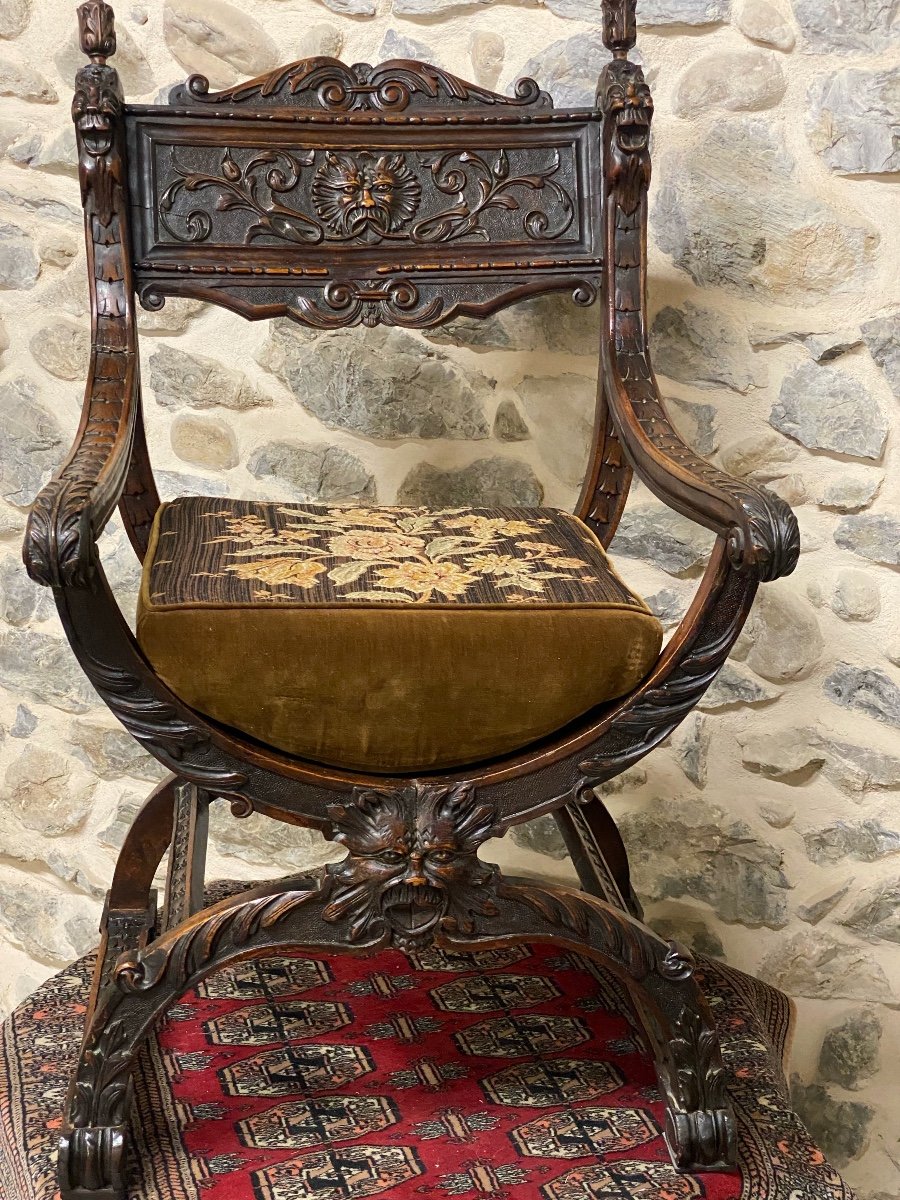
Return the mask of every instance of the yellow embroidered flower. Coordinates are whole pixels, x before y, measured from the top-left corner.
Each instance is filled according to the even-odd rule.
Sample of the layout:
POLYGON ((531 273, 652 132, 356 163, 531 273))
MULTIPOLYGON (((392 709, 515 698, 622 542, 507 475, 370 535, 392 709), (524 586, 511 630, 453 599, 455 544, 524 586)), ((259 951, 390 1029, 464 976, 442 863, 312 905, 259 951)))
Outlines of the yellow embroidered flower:
POLYGON ((427 563, 411 562, 380 571, 377 586, 389 589, 403 588, 425 597, 436 591, 446 596, 455 596, 462 595, 470 585, 477 581, 477 577, 463 570, 459 565, 449 562, 427 563))
POLYGON ((529 541, 521 540, 517 542, 517 548, 521 550, 537 552, 541 554, 549 554, 556 555, 562 552, 563 547, 557 544, 545 542, 528 540, 529 541))
POLYGON ((509 536, 526 535, 535 533, 534 526, 531 522, 510 520, 506 519, 475 514, 470 514, 465 516, 445 520, 444 524, 450 528, 460 528, 469 529, 474 536, 487 537, 494 535, 509 536))
POLYGON ((373 530, 351 530, 330 540, 328 550, 331 555, 358 560, 369 560, 373 561, 414 556, 420 554, 424 544, 422 539, 393 532, 384 532, 373 530))
POLYGON ((241 579, 261 581, 272 586, 282 584, 304 588, 310 588, 316 585, 318 576, 327 569, 323 564, 314 560, 289 557, 280 557, 263 561, 229 564, 227 569, 241 579))
POLYGON ((518 559, 510 555, 484 554, 471 557, 465 561, 471 570, 476 570, 485 575, 505 575, 517 573, 523 570, 527 571, 530 565, 529 561, 518 559))

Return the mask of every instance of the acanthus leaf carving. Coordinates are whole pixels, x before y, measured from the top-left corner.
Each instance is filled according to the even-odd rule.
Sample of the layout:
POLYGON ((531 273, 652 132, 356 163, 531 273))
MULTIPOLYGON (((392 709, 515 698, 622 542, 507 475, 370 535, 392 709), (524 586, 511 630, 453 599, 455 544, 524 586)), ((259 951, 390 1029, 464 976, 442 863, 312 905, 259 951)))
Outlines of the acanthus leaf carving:
POLYGON ((492 806, 479 802, 474 787, 467 783, 436 785, 415 781, 402 788, 357 788, 348 802, 330 806, 327 812, 335 827, 334 839, 349 848, 347 858, 326 868, 334 890, 322 916, 331 923, 348 921, 351 942, 383 935, 401 949, 422 948, 439 932, 454 935, 472 935, 482 919, 496 916, 495 894, 498 871, 478 858, 477 849, 494 831, 497 817, 492 806))

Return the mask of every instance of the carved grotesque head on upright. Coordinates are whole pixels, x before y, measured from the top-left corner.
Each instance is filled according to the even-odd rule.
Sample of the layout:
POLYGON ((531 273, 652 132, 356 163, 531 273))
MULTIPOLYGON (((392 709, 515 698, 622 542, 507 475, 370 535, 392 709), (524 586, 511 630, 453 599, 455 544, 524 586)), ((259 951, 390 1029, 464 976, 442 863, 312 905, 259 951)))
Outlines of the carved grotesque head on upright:
POLYGON ((312 189, 312 196, 319 216, 339 238, 385 237, 398 230, 410 220, 415 213, 421 196, 420 184, 401 154, 376 155, 371 153, 341 154, 327 152, 321 166, 317 170, 312 189))
POLYGON ((427 944, 440 929, 450 934, 474 932, 476 917, 493 915, 494 907, 489 888, 497 869, 478 860, 477 849, 492 833, 496 819, 490 806, 479 804, 470 785, 432 787, 416 783, 400 790, 357 789, 351 802, 328 809, 336 829, 335 840, 346 845, 350 854, 340 863, 329 868, 334 890, 324 914, 329 921, 350 920, 349 937, 355 941, 389 932, 393 943, 404 950, 427 944))
POLYGON ((606 120, 613 122, 613 133, 618 149, 624 154, 642 154, 648 150, 653 110, 653 99, 649 88, 644 80, 640 69, 629 63, 622 63, 622 69, 613 74, 607 88, 604 108, 606 120))

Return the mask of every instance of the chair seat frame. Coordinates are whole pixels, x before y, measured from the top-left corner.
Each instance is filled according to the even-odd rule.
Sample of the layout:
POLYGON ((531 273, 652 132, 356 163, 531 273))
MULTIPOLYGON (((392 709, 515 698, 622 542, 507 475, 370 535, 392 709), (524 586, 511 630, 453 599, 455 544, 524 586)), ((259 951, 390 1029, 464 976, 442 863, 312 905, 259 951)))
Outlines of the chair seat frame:
MULTIPOLYGON (((62 1127, 59 1171, 62 1197, 125 1197, 132 1063, 152 1024, 187 989, 220 967, 281 947, 364 953, 385 946, 479 950, 519 942, 551 941, 596 958, 621 977, 633 1001, 637 1025, 652 1055, 666 1106, 666 1138, 676 1167, 693 1171, 734 1169, 737 1137, 714 1023, 686 949, 662 939, 642 922, 621 838, 596 789, 642 759, 677 727, 713 681, 740 633, 760 583, 791 573, 799 555, 798 527, 789 507, 762 487, 730 478, 694 454, 673 429, 651 369, 646 318, 647 204, 652 99, 639 67, 627 59, 636 39, 635 0, 603 0, 603 34, 612 56, 599 81, 596 107, 602 121, 600 192, 603 320, 595 443, 577 512, 609 545, 625 503, 632 471, 669 506, 717 534, 696 598, 653 669, 635 690, 536 746, 476 767, 392 778, 344 771, 292 758, 216 725, 172 694, 143 655, 104 577, 96 541, 117 505, 138 556, 143 560, 158 501, 143 430, 134 307, 136 282, 130 224, 123 97, 116 72, 106 61, 116 50, 112 10, 101 0, 90 0, 79 9, 82 48, 91 60, 78 74, 74 104, 92 300, 92 350, 82 418, 70 456, 33 504, 23 552, 30 577, 52 588, 67 637, 92 685, 123 725, 173 775, 148 798, 123 844, 105 907, 96 973, 62 1127), (347 857, 316 875, 254 889, 205 910, 201 906, 208 807, 223 798, 238 818, 254 812, 316 830, 347 848, 347 857), (547 812, 558 822, 584 890, 507 879, 476 855, 484 841, 547 812), (158 914, 153 876, 169 853, 165 909, 158 914)), ((378 68, 377 86, 427 86, 472 87, 423 64, 402 61, 378 68)), ((203 295, 209 280, 174 277, 142 284, 144 302, 158 306, 165 293, 203 295)), ((440 324, 466 305, 417 309, 414 321, 380 300, 380 318, 403 324, 440 324)), ((345 322, 378 320, 377 304, 366 298, 344 309, 345 322)), ((592 285, 561 273, 561 284, 585 303, 592 285)), ((518 297, 515 286, 497 288, 482 313, 518 297)), ((536 86, 520 82, 516 96, 534 99, 536 86)), ((207 94, 195 78, 187 87, 201 98, 207 94)), ((266 79, 243 86, 261 93, 266 79)))

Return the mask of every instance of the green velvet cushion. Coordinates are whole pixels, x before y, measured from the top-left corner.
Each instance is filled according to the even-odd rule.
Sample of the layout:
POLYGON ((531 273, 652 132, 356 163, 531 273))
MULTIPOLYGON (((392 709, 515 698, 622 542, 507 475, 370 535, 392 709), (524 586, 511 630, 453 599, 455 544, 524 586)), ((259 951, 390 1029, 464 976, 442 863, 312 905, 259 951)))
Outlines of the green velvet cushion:
POLYGON ((591 530, 569 514, 547 509, 426 509, 301 505, 188 497, 163 506, 157 515, 144 571, 138 615, 138 638, 151 663, 176 694, 196 709, 273 747, 315 762, 378 773, 407 772, 463 765, 511 752, 559 729, 594 706, 629 692, 658 658, 663 630, 641 600, 618 578, 591 530))

